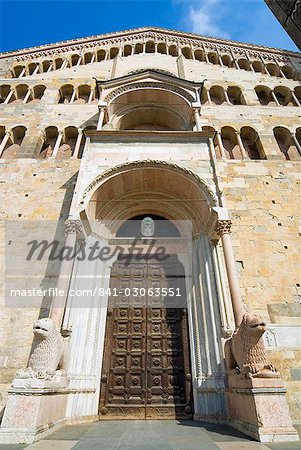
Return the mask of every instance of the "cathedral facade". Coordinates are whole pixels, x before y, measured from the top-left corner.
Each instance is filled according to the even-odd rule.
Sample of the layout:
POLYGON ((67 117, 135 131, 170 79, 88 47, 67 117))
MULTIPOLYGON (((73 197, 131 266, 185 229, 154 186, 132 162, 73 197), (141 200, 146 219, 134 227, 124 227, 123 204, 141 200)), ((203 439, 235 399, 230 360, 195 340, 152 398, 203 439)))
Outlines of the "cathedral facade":
MULTIPOLYGON (((2 271, 0 329, 0 399, 3 416, 0 432, 10 443, 17 427, 20 431, 19 442, 26 442, 48 432, 52 424, 111 419, 187 417, 209 422, 226 423, 232 418, 238 428, 251 419, 232 417, 230 411, 234 401, 227 376, 232 364, 225 360, 225 343, 243 321, 250 330, 264 326, 263 342, 269 370, 278 374, 266 394, 267 385, 252 385, 273 402, 275 392, 289 405, 283 420, 300 421, 300 313, 299 203, 301 146, 301 57, 299 53, 155 28, 143 28, 79 39, 0 54, 0 132, 2 271), (31 226, 39 237, 53 240, 62 228, 67 248, 99 248, 104 258, 63 259, 54 272, 45 261, 23 273, 18 251, 26 229, 31 226), (36 335, 51 335, 53 323, 58 333, 56 372, 64 347, 68 356, 56 382, 53 373, 27 372, 20 375, 20 369, 35 366, 36 335), (145 302, 145 288, 150 297, 156 291, 161 302, 163 292, 184 292, 185 304, 175 308, 162 303, 148 307, 132 303, 138 299, 145 302), (49 288, 48 294, 27 302, 29 294, 15 303, 8 286, 17 288, 21 275, 36 289, 49 288), (151 251, 151 257, 128 263, 120 257, 131 249, 133 234, 143 255, 151 251), (156 258, 163 243, 168 249, 169 263, 156 258), (120 303, 111 306, 113 292, 120 303), (149 251, 152 236, 159 239, 149 251), (23 409, 22 419, 16 412, 16 407, 23 409), (246 318, 252 313, 256 324, 246 318), (39 412, 33 420, 32 409, 39 412)), ((258 437, 250 425, 249 435, 258 437)), ((279 430, 286 427, 279 421, 279 430)))

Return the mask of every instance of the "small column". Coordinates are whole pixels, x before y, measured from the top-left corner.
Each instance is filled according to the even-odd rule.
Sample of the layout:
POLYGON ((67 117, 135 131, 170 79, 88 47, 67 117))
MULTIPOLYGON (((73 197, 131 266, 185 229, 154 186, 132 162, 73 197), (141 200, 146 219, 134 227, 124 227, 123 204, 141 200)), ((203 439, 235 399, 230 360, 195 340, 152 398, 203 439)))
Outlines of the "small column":
POLYGON ((97 127, 97 131, 101 130, 103 125, 104 118, 106 109, 106 103, 104 102, 99 102, 98 107, 99 113, 99 117, 97 127))
POLYGON ((81 63, 82 61, 82 56, 80 55, 76 65, 77 68, 81 63))
POLYGON ((81 129, 78 130, 78 135, 74 150, 72 157, 73 158, 77 160, 80 147, 83 134, 83 130, 81 129))
POLYGON ((74 101, 76 97, 77 92, 77 88, 74 87, 73 90, 70 100, 69 104, 70 103, 71 105, 74 101))
POLYGON ((294 133, 292 133, 291 136, 294 143, 301 157, 301 147, 294 133))
POLYGON ((49 66, 46 72, 47 73, 48 73, 52 71, 54 66, 53 61, 49 66))
MULTIPOLYGON (((74 259, 75 258, 66 258, 61 261, 61 265, 57 285, 57 294, 61 291, 64 295, 56 295, 53 299, 50 311, 50 316, 54 321, 59 329, 61 328, 68 292, 74 259)), ((64 247, 70 249, 70 254, 74 253, 75 248, 76 244, 76 240, 81 231, 81 224, 80 220, 75 220, 69 219, 65 222, 66 226, 65 234, 66 236, 64 247)))
POLYGON ((217 135, 218 146, 222 157, 225 158, 226 156, 225 151, 222 140, 220 132, 218 130, 216 137, 217 135))
POLYGON ((32 75, 36 75, 39 71, 40 68, 38 63, 32 75))
POLYGON ((4 104, 8 104, 14 94, 14 91, 11 87, 11 89, 4 102, 4 104))
POLYGON ((23 100, 23 104, 26 104, 29 99, 31 95, 31 91, 29 87, 28 90, 23 100))
POLYGON ((18 78, 20 78, 24 76, 25 74, 26 70, 24 67, 20 74, 18 78))
POLYGON ((227 273, 232 304, 235 322, 237 328, 241 323, 243 316, 246 311, 242 300, 236 266, 230 235, 232 222, 229 220, 218 220, 216 227, 216 232, 221 238, 225 261, 226 269, 227 273))
POLYGON ((204 54, 205 58, 205 62, 208 63, 209 63, 209 61, 208 54, 206 53, 204 54))
POLYGON ((210 95, 210 90, 208 89, 206 89, 207 98, 209 106, 210 105, 212 105, 212 103, 210 95))
POLYGON ((6 132, 2 141, 0 145, 0 157, 1 157, 4 151, 6 145, 11 135, 10 132, 6 132))
POLYGON ((68 62, 69 62, 67 58, 63 61, 63 63, 61 67, 63 69, 64 69, 68 66, 68 62))
POLYGON ((95 57, 96 59, 95 52, 92 56, 90 63, 91 64, 95 62, 95 57))
POLYGON ((236 132, 238 144, 241 152, 242 158, 243 159, 247 159, 248 157, 248 156, 245 149, 239 132, 236 132))
POLYGON ((271 90, 271 94, 273 99, 277 106, 280 106, 280 104, 273 90, 271 90))
POLYGON ((293 91, 292 92, 292 96, 294 103, 295 101, 296 106, 299 106, 300 108, 301 105, 297 97, 293 91))
POLYGON ((58 135, 54 148, 53 152, 51 156, 55 158, 56 157, 62 140, 63 134, 61 131, 58 134, 58 135))
POLYGON ((226 89, 224 89, 224 94, 226 101, 228 105, 231 105, 230 99, 229 98, 228 93, 226 89))
POLYGON ((92 102, 94 93, 94 87, 91 87, 90 93, 89 96, 87 104, 88 102, 88 104, 92 102))
POLYGON ((194 115, 196 124, 197 131, 202 131, 202 128, 200 118, 200 108, 198 107, 196 107, 192 110, 194 111, 194 115))

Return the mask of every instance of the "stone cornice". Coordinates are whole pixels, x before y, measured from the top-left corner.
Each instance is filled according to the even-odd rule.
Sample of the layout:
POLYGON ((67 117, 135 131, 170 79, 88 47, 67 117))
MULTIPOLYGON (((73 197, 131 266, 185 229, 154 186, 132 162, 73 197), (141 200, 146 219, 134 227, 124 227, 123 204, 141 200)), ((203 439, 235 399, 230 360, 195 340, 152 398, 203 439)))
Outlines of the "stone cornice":
POLYGON ((244 55, 247 51, 249 55, 253 53, 255 57, 260 56, 282 59, 284 60, 290 57, 300 57, 300 53, 268 47, 216 38, 197 35, 180 31, 164 29, 155 27, 140 28, 110 33, 88 37, 64 41, 56 43, 2 53, 0 54, 0 58, 5 58, 14 57, 16 61, 21 60, 43 57, 49 57, 70 51, 80 51, 83 49, 93 48, 95 46, 120 44, 120 43, 137 39, 153 39, 166 41, 167 39, 179 45, 187 45, 204 46, 209 50, 214 50, 217 48, 222 51, 232 51, 236 53, 244 55))

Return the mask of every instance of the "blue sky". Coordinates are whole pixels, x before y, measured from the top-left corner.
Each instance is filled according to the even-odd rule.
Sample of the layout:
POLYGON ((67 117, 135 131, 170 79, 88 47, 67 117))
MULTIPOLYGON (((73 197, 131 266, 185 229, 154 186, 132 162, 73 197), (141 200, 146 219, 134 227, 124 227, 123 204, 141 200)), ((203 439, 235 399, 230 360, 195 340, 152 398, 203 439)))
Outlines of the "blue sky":
POLYGON ((146 1, 138 0, 130 1, 124 0, 120 1, 116 0, 105 1, 99 0, 86 1, 62 0, 49 1, 9 0, 0 0, 0 51, 5 51, 60 41, 69 39, 146 26, 155 26, 190 32, 217 37, 222 37, 235 40, 298 51, 293 42, 282 28, 266 5, 263 0, 160 0, 146 1))

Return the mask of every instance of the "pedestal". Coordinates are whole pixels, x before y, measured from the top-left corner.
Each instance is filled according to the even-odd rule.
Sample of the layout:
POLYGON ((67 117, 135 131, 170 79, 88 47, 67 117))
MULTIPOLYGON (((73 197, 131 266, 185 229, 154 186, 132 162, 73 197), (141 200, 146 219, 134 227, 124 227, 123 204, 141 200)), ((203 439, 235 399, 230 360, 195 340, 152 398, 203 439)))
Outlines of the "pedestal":
POLYGON ((227 393, 227 403, 228 409, 229 425, 249 436, 261 442, 274 442, 299 441, 298 433, 294 428, 291 419, 285 396, 286 390, 282 380, 278 378, 273 379, 269 378, 255 378, 245 379, 239 375, 230 375, 228 380, 229 386, 227 393))
POLYGON ((8 393, 8 399, 4 413, 0 429, 0 440, 1 444, 18 444, 22 443, 29 444, 34 442, 40 439, 64 424, 66 413, 66 407, 69 390, 65 389, 60 389, 56 390, 50 389, 17 389, 11 389, 8 393))

